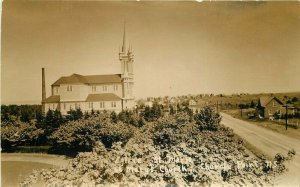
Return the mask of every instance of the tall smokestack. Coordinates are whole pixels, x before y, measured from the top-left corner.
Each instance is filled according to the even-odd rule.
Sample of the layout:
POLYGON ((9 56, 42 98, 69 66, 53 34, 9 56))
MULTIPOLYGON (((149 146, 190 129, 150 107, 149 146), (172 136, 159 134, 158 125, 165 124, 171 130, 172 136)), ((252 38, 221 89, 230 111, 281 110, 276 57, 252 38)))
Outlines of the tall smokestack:
POLYGON ((46 94, 45 79, 45 72, 43 67, 42 69, 42 112, 45 113, 45 103, 44 102, 46 98, 46 94))

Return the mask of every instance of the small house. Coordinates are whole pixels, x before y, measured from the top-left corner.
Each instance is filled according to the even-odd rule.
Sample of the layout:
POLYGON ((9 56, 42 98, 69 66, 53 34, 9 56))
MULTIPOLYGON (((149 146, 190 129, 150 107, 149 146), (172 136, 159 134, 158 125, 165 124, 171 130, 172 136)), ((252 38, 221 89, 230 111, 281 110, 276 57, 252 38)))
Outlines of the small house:
POLYGON ((283 102, 276 97, 274 96, 262 96, 264 97, 260 97, 258 103, 257 111, 259 115, 265 118, 268 118, 272 117, 276 115, 281 116, 281 114, 285 114, 285 110, 283 106, 284 105, 283 102))

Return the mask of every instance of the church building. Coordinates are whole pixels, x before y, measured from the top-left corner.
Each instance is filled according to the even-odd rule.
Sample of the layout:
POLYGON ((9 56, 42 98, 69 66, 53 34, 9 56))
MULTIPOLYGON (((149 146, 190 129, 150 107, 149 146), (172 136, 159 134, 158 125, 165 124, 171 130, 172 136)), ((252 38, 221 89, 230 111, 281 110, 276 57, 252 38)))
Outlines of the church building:
POLYGON ((133 109, 135 106, 133 90, 134 82, 133 64, 134 58, 132 48, 126 46, 126 31, 124 26, 123 42, 122 47, 119 53, 119 57, 121 68, 121 74, 95 75, 85 75, 73 74, 69 76, 65 76, 61 77, 51 85, 51 96, 46 99, 45 77, 44 68, 42 68, 42 107, 44 113, 50 110, 59 110, 64 116, 68 111, 80 108, 82 112, 101 111, 114 111, 118 113, 123 110, 129 109, 133 109))

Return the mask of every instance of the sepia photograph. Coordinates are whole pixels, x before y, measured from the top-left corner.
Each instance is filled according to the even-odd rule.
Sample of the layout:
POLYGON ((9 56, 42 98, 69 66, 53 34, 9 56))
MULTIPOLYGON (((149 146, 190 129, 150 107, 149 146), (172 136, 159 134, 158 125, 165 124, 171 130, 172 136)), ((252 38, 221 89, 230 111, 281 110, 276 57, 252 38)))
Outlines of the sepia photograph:
POLYGON ((300 187, 300 1, 157 1, 139 0, 135 1, 33 0, 3 0, 1 9, 1 187, 8 187, 209 187, 300 187))

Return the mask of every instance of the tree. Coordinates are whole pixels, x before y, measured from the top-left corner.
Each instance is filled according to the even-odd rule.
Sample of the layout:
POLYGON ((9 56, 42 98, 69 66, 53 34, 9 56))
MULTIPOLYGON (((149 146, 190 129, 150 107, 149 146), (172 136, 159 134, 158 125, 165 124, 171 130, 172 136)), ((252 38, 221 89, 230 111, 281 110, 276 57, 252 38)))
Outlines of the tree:
POLYGON ((81 119, 83 116, 83 114, 80 108, 78 108, 75 110, 72 109, 66 113, 68 114, 66 117, 68 121, 73 121, 81 119))
POLYGON ((20 145, 35 145, 38 140, 43 134, 43 130, 41 129, 36 128, 35 124, 33 123, 25 123, 19 120, 13 121, 15 122, 2 123, 1 130, 1 147, 4 151, 8 151, 12 149, 14 147, 20 145))
POLYGON ((150 121, 154 121, 161 117, 163 114, 162 109, 158 104, 154 104, 152 108, 151 108, 148 106, 145 107, 144 111, 141 112, 141 116, 147 121, 149 122, 150 121))
POLYGON ((44 118, 43 114, 39 111, 36 111, 35 114, 36 124, 37 128, 42 128, 44 123, 45 118, 44 118))
POLYGON ((221 121, 221 115, 220 117, 219 113, 215 112, 213 108, 211 107, 204 107, 204 108, 200 110, 198 114, 197 115, 196 113, 194 118, 199 129, 202 130, 207 130, 216 131, 218 128, 221 121))
POLYGON ((253 101, 251 101, 250 106, 250 108, 255 108, 256 105, 255 104, 253 101))
POLYGON ((61 111, 55 110, 56 111, 49 110, 48 111, 45 118, 44 122, 42 126, 42 130, 43 128, 45 132, 45 137, 48 138, 52 133, 54 131, 58 128, 60 127, 60 126, 64 121, 62 116, 60 112, 61 111))
POLYGON ((193 118, 193 112, 187 105, 185 108, 184 106, 183 112, 187 113, 189 115, 190 119, 191 122, 193 118))
POLYGON ((8 106, 4 105, 1 105, 1 120, 2 122, 6 122, 9 121, 9 115, 8 106))
POLYGON ((60 126, 64 121, 64 120, 60 111, 56 110, 55 110, 53 114, 52 125, 53 128, 56 129, 60 127, 60 126))
POLYGON ((120 141, 127 142, 134 132, 135 127, 119 122, 116 124, 111 122, 110 113, 99 113, 101 114, 92 116, 87 119, 81 119, 74 121, 70 121, 60 126, 56 131, 52 133, 51 138, 53 145, 54 152, 58 152, 63 151, 64 154, 73 154, 78 152, 91 151, 93 147, 97 141, 101 141, 105 146, 110 148, 114 142, 120 141))
POLYGON ((118 119, 117 115, 115 111, 111 112, 110 116, 113 123, 117 123, 118 119))
POLYGON ((89 119, 87 118, 91 117, 89 113, 86 111, 84 113, 84 119, 89 119))
POLYGON ((291 101, 294 102, 292 103, 298 102, 298 98, 297 97, 293 97, 291 101))
POLYGON ((53 110, 48 110, 46 114, 45 120, 45 124, 44 128, 45 128, 49 127, 47 126, 52 127, 53 114, 53 110))
POLYGON ((24 110, 21 110, 21 114, 20 119, 22 122, 28 122, 26 123, 30 122, 31 116, 30 117, 30 112, 29 111, 25 109, 26 110, 22 109, 24 110))

